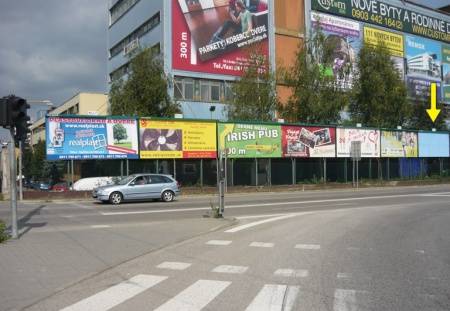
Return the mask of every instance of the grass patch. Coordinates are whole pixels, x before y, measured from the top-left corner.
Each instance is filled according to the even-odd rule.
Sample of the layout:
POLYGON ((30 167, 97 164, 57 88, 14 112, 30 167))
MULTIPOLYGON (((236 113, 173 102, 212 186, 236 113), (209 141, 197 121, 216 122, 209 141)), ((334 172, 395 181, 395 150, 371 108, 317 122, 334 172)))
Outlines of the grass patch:
POLYGON ((6 231, 6 225, 1 219, 0 221, 0 243, 2 243, 9 239, 9 236, 6 231))
POLYGON ((114 146, 126 148, 131 149, 132 147, 132 143, 130 142, 123 142, 119 143, 115 143, 114 146))

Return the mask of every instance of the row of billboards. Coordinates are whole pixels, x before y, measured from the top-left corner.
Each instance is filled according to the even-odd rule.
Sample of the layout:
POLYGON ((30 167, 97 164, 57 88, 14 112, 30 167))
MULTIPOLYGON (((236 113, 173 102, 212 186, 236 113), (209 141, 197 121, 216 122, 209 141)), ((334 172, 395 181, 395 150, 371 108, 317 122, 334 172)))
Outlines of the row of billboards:
POLYGON ((351 142, 361 141, 361 157, 366 158, 393 157, 450 157, 449 133, 433 132, 400 131, 358 128, 246 123, 225 123, 212 121, 131 119, 113 117, 107 118, 61 117, 47 117, 46 124, 46 142, 47 160, 96 159, 205 159, 217 158, 217 150, 227 150, 229 158, 345 158, 350 157, 351 142))

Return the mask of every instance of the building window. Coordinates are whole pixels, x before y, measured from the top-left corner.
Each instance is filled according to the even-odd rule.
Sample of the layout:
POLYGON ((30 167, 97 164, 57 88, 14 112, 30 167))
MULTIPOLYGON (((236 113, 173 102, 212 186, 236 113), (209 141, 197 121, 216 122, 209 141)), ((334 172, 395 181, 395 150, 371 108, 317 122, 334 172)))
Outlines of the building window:
POLYGON ((129 72, 129 63, 123 65, 111 73, 110 74, 110 81, 113 82, 121 78, 126 74, 129 72))
POLYGON ((184 78, 176 77, 175 80, 174 86, 175 90, 174 91, 174 95, 176 99, 189 100, 194 100, 194 80, 189 78, 184 78))
POLYGON ((114 24, 117 20, 127 12, 132 6, 136 4, 140 0, 119 0, 110 10, 110 25, 114 24))
POLYGON ((228 82, 216 80, 198 79, 187 78, 183 77, 174 77, 174 95, 175 99, 180 100, 191 100, 207 102, 219 102, 224 100, 229 103, 233 98, 233 94, 231 90, 232 84, 228 82))
MULTIPOLYGON (((119 54, 123 52, 126 46, 135 40, 139 40, 140 38, 160 24, 160 12, 158 12, 140 26, 134 31, 109 50, 110 58, 112 58, 119 54)), ((158 53, 159 55, 159 50, 158 53)))

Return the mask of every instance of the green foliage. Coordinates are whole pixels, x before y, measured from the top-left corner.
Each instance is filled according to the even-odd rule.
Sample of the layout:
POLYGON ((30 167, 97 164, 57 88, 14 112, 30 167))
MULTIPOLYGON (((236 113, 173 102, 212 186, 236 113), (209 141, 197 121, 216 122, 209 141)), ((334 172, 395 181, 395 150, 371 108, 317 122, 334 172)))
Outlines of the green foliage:
POLYGON ((116 143, 120 143, 120 141, 125 139, 128 138, 126 129, 123 125, 123 124, 118 123, 113 126, 113 138, 118 142, 116 143))
POLYGON ((249 55, 249 62, 240 80, 233 84, 232 91, 234 95, 232 102, 227 105, 228 120, 236 120, 246 121, 256 120, 259 121, 269 121, 273 120, 274 113, 277 106, 277 98, 275 90, 275 78, 266 58, 263 53, 251 52, 249 55))
POLYGON ((349 111, 353 123, 361 123, 365 126, 381 127, 388 128, 394 128, 399 125, 403 126, 407 125, 411 112, 411 106, 407 99, 407 91, 404 82, 396 68, 386 47, 382 45, 374 46, 368 45, 364 45, 359 52, 357 63, 358 69, 352 92, 352 98, 349 107, 349 111))
POLYGON ((346 60, 345 65, 340 68, 334 67, 335 56, 333 55, 337 47, 337 42, 333 40, 327 39, 319 27, 314 28, 309 36, 299 48, 296 57, 295 65, 290 68, 280 68, 282 82, 292 90, 292 94, 287 104, 279 108, 280 114, 284 119, 293 122, 316 123, 325 123, 329 124, 336 123, 341 120, 340 113, 346 105, 348 101, 348 95, 345 87, 349 82, 349 78, 352 71, 350 60, 346 60))
POLYGON ((130 62, 130 72, 127 80, 119 79, 112 84, 109 96, 111 105, 111 113, 114 115, 131 115, 153 117, 168 117, 180 111, 178 105, 172 103, 171 99, 167 92, 169 84, 169 79, 165 74, 161 59, 148 48, 138 52, 130 62))
POLYGON ((25 149, 23 156, 23 174, 26 178, 36 180, 50 180, 54 182, 58 182, 62 177, 65 165, 65 162, 61 161, 46 161, 46 146, 45 141, 40 141, 34 146, 33 150, 30 148, 25 149))
POLYGON ((0 221, 0 243, 2 243, 9 239, 9 235, 6 232, 6 227, 5 223, 1 220, 0 221))

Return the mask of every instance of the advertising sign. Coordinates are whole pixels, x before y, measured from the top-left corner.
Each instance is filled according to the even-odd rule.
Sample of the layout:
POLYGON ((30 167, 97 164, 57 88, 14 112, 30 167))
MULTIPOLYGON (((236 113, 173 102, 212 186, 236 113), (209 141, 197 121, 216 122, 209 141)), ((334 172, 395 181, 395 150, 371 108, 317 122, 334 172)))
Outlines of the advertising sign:
POLYGON ((403 35, 398 34, 388 31, 384 31, 376 28, 364 26, 364 42, 371 45, 376 46, 382 44, 387 48, 389 52, 392 56, 403 57, 404 55, 404 48, 403 35))
POLYGON ((312 9, 331 14, 338 15, 350 18, 399 31, 418 35, 441 41, 450 43, 450 20, 443 18, 439 15, 430 13, 429 15, 407 9, 399 4, 402 2, 397 1, 398 5, 392 5, 392 1, 368 0, 311 0, 311 5, 312 9))
POLYGON ((333 54, 334 61, 332 70, 333 74, 343 87, 348 88, 352 87, 353 73, 358 53, 361 47, 362 39, 362 31, 359 23, 354 21, 316 12, 311 12, 311 17, 312 27, 320 27, 326 37, 326 40, 333 43, 336 47, 333 54), (344 78, 339 76, 343 72, 350 72, 349 76, 344 78))
POLYGON ((219 123, 219 146, 221 150, 227 148, 229 158, 266 158, 281 157, 282 153, 281 140, 281 125, 248 124, 228 123, 219 123))
POLYGON ((396 131, 381 131, 381 157, 418 157, 418 136, 416 132, 396 131))
POLYGON ((419 157, 449 157, 449 135, 446 133, 433 133, 419 132, 419 157))
POLYGON ((323 157, 321 158, 335 157, 336 137, 336 129, 327 127, 313 127, 291 126, 282 126, 282 145, 283 157, 323 157))
POLYGON ((378 130, 367 129, 351 128, 336 128, 337 136, 337 157, 350 157, 351 145, 353 141, 361 141, 361 158, 374 157, 380 157, 380 131, 378 130))
POLYGON ((408 96, 412 98, 429 102, 431 95, 431 83, 436 83, 437 95, 437 100, 440 101, 442 97, 441 94, 441 82, 412 77, 407 77, 407 88, 408 96))
POLYGON ((415 36, 405 35, 407 75, 427 79, 439 81, 441 80, 441 72, 442 54, 441 45, 437 42, 415 36))
POLYGON ((442 47, 443 67, 443 100, 448 103, 450 103, 450 45, 447 45, 443 44, 442 47))
POLYGON ((137 121, 133 119, 84 118, 59 117, 48 117, 46 121, 46 144, 47 160, 89 159, 138 159, 137 121))
POLYGON ((140 158, 145 159, 178 158, 183 158, 187 159, 196 158, 216 158, 216 124, 213 122, 196 122, 184 121, 140 119, 139 124, 140 154, 140 158))
POLYGON ((267 0, 261 0, 242 8, 242 2, 237 1, 197 0, 172 0, 172 65, 174 69, 196 72, 240 76, 244 67, 248 62, 248 53, 245 48, 251 46, 253 51, 257 51, 268 58, 268 17, 269 13, 267 0))

